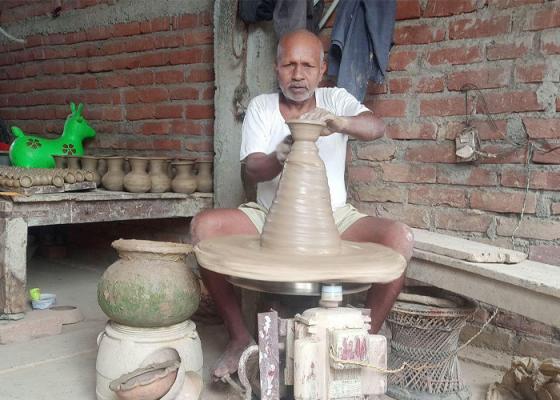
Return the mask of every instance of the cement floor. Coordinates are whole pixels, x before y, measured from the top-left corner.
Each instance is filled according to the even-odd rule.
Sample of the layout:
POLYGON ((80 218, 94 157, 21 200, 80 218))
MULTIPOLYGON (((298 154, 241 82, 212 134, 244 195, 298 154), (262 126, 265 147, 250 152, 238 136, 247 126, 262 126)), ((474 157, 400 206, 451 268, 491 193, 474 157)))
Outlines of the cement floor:
MULTIPOLYGON (((56 293, 58 305, 77 305, 85 317, 84 321, 71 325, 64 325, 62 334, 38 338, 27 342, 0 345, 0 400, 95 400, 95 363, 97 352, 96 337, 104 328, 106 317, 97 305, 96 294, 96 284, 104 269, 111 264, 113 255, 81 254, 57 260, 49 260, 36 256, 29 261, 28 276, 28 287, 39 287, 44 292, 56 293)), ((227 335, 222 325, 206 325, 198 324, 197 328, 202 341, 204 360, 204 373, 205 387, 201 400, 230 400, 240 399, 236 392, 222 384, 209 384, 209 369, 217 358, 227 339, 227 335)), ((471 400, 484 400, 488 384, 501 379, 502 372, 479 362, 474 363, 462 360, 463 375, 473 394, 471 400)))

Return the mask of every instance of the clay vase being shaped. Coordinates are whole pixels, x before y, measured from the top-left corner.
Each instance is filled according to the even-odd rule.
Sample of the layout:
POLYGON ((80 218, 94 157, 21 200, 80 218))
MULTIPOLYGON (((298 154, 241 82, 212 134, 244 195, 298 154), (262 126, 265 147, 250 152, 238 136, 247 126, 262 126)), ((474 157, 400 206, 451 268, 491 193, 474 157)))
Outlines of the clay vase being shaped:
POLYGON ((187 254, 192 251, 192 246, 187 244, 138 240, 126 240, 120 239, 111 244, 118 251, 120 258, 105 271, 98 284, 98 301, 101 308, 111 320, 124 325, 144 328, 165 327, 185 321, 197 310, 200 299, 200 287, 198 279, 186 263, 187 254))
POLYGON ((96 186, 100 187, 101 181, 101 177, 97 170, 98 159, 96 157, 92 156, 82 156, 81 161, 81 165, 83 169, 92 173, 93 177, 92 181, 96 183, 96 186))
POLYGON ((213 161, 197 161, 198 167, 198 173, 196 178, 197 182, 197 191, 205 193, 211 193, 213 188, 213 178, 211 173, 212 169, 213 161))
POLYGON ((101 181, 104 188, 111 191, 123 191, 123 186, 124 172, 123 170, 124 158, 119 156, 113 157, 106 157, 107 167, 107 171, 102 177, 101 181))
POLYGON ((151 187, 150 192, 155 193, 161 193, 169 191, 171 187, 171 179, 168 174, 168 167, 169 159, 165 158, 157 158, 155 157, 150 159, 150 171, 151 187))
POLYGON ((177 161, 172 163, 176 170, 176 174, 174 178, 171 183, 172 189, 175 192, 180 193, 184 193, 189 194, 195 192, 197 188, 197 182, 196 178, 193 174, 192 169, 195 161, 177 161))
POLYGON ((123 183, 125 189, 130 192, 137 193, 144 193, 149 191, 151 187, 151 179, 147 172, 147 167, 149 159, 144 157, 129 157, 128 159, 131 169, 129 173, 125 175, 123 183))

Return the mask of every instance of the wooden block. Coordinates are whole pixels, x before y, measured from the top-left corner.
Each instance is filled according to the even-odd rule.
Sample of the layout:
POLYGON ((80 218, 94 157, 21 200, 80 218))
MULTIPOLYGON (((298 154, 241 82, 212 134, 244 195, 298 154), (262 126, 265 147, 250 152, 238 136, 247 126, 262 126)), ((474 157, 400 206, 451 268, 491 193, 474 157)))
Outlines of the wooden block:
POLYGON ((469 240, 419 229, 413 229, 414 237, 415 241, 414 248, 445 256, 470 262, 485 263, 500 263, 513 264, 518 263, 526 259, 527 255, 521 252, 498 247, 476 242, 469 240))

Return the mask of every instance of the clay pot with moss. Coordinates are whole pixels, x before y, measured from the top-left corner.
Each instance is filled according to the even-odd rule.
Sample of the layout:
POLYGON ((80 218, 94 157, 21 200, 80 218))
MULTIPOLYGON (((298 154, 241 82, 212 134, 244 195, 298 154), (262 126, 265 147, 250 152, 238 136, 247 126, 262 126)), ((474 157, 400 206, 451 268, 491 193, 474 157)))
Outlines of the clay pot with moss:
POLYGON ((98 284, 98 301, 101 308, 110 319, 120 324, 136 327, 165 327, 185 321, 197 310, 200 299, 200 284, 192 269, 186 266, 186 257, 192 250, 192 245, 186 244, 137 240, 126 240, 120 239, 111 244, 118 252, 120 258, 105 271, 98 284))

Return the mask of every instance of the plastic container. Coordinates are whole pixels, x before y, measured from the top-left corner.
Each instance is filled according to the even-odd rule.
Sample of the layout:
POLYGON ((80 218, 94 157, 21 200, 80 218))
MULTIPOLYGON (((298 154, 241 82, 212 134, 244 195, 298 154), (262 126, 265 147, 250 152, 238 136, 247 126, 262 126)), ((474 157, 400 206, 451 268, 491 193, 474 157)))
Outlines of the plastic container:
POLYGON ((32 300, 32 308, 35 309, 47 309, 51 307, 56 301, 56 296, 55 294, 45 293, 41 293, 39 300, 32 300))

